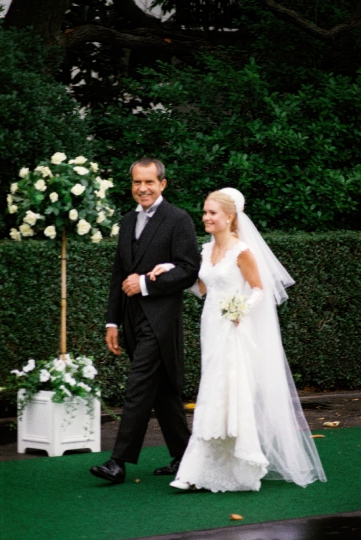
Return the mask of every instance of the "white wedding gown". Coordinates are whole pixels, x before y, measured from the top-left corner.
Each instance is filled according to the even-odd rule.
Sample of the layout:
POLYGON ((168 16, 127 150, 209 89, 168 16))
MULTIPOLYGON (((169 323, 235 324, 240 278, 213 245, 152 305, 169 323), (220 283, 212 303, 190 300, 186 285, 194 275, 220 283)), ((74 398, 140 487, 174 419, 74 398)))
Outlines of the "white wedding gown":
MULTIPOLYGON (((269 478, 290 480, 304 486, 318 478, 326 480, 298 401, 294 409, 295 396, 290 394, 275 307, 273 326, 266 325, 268 332, 276 332, 277 350, 270 349, 270 355, 281 354, 282 367, 272 366, 272 370, 267 369, 267 360, 264 349, 260 345, 260 325, 252 314, 246 316, 238 326, 222 317, 220 304, 223 298, 231 293, 250 294, 250 287, 243 277, 237 264, 238 254, 249 247, 240 240, 218 264, 212 265, 211 258, 213 242, 203 245, 203 258, 199 276, 206 286, 207 294, 201 319, 202 372, 194 418, 192 435, 177 474, 177 480, 213 491, 229 491, 260 490, 261 480, 267 473, 269 478), (275 414, 282 416, 274 422, 271 417, 275 414), (267 378, 276 378, 268 385, 267 378)), ((261 312, 266 297, 254 311, 261 312)), ((265 332, 263 339, 268 338, 265 332)))

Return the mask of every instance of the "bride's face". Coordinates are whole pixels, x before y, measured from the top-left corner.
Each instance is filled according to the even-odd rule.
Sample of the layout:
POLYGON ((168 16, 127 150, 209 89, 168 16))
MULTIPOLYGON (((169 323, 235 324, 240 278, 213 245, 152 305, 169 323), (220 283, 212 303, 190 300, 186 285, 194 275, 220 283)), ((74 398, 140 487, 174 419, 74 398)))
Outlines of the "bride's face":
POLYGON ((214 234, 225 231, 226 229, 230 227, 231 216, 225 213, 220 204, 213 200, 206 200, 204 206, 204 211, 202 219, 205 225, 205 231, 210 234, 214 234))

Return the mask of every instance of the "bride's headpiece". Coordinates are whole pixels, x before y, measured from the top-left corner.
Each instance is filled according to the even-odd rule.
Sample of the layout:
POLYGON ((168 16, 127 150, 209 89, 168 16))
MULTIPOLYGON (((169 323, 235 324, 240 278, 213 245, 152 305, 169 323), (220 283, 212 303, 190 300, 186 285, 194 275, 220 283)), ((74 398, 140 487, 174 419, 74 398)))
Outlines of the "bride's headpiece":
POLYGON ((233 200, 236 208, 238 224, 238 236, 240 240, 246 243, 256 259, 258 267, 264 288, 272 291, 276 303, 280 304, 288 298, 288 296, 285 289, 289 286, 294 284, 295 282, 270 249, 249 217, 244 212, 245 198, 241 192, 234 188, 227 187, 218 190, 228 196, 233 200))

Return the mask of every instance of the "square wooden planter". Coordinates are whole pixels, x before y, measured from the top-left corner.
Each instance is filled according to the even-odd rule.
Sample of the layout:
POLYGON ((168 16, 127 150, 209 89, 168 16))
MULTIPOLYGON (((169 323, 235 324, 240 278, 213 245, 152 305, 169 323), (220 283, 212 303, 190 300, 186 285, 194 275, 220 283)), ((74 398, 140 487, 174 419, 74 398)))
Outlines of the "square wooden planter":
MULTIPOLYGON (((94 452, 100 452, 101 447, 100 434, 100 400, 93 398, 93 410, 90 414, 85 400, 78 398, 70 399, 61 404, 52 402, 53 391, 39 391, 26 406, 21 416, 18 420, 18 453, 25 453, 26 449, 38 449, 45 450, 49 456, 61 456, 67 450, 89 449, 94 452)), ((18 401, 22 399, 23 389, 18 392, 18 401)))

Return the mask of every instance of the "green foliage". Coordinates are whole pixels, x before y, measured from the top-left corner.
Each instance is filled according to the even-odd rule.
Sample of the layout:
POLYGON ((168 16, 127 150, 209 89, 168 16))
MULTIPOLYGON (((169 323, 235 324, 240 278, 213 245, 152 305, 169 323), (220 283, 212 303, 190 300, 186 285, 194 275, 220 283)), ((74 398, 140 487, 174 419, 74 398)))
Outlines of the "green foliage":
POLYGON ((71 155, 84 153, 91 156, 86 121, 81 118, 79 107, 69 94, 64 86, 54 80, 54 73, 60 61, 59 50, 43 48, 41 41, 30 31, 4 30, 0 23, 0 194, 0 213, 5 206, 5 194, 10 184, 18 179, 19 168, 26 166, 32 168, 47 156, 51 155, 56 151, 67 152, 71 155))
MULTIPOLYGON (((334 233, 290 234, 272 233, 265 236, 267 242, 296 280, 296 285, 289 289, 290 300, 279 309, 283 342, 290 365, 299 386, 316 385, 321 388, 354 388, 361 385, 360 351, 361 345, 361 232, 335 232, 334 233)), ((5 240, 0 243, 0 346, 1 350, 0 369, 1 387, 7 387, 11 369, 21 369, 28 359, 47 360, 58 352, 60 289, 60 254, 52 243, 33 240, 21 244, 5 240)), ((111 269, 117 242, 110 240, 97 245, 69 242, 68 279, 68 349, 76 355, 94 356, 104 400, 111 404, 120 405, 123 399, 129 360, 125 354, 119 358, 108 352, 104 340, 104 323, 111 269)), ((199 327, 202 302, 187 292, 184 303, 185 364, 185 382, 184 395, 186 399, 194 398, 197 392, 200 373, 199 327)), ((1 393, 3 401, 14 399, 12 393, 4 389, 1 393)))
POLYGON ((202 69, 190 67, 181 69, 160 62, 158 70, 142 69, 140 81, 128 80, 128 94, 133 97, 129 102, 98 109, 93 116, 97 135, 95 146, 99 159, 111 166, 116 186, 114 192, 117 204, 126 209, 131 204, 128 195, 128 168, 135 158, 146 154, 159 156, 167 166, 169 185, 166 195, 173 203, 189 211, 200 232, 204 229, 200 223, 202 203, 208 192, 227 185, 240 189, 245 195, 252 218, 261 230, 275 229, 320 231, 337 228, 359 228, 358 211, 361 198, 361 132, 359 126, 361 107, 361 71, 354 83, 347 77, 318 72, 317 85, 303 85, 294 93, 280 93, 273 91, 261 68, 253 60, 241 69, 231 65, 225 56, 220 58, 202 56, 202 69), (144 108, 135 108, 141 102, 144 108))

